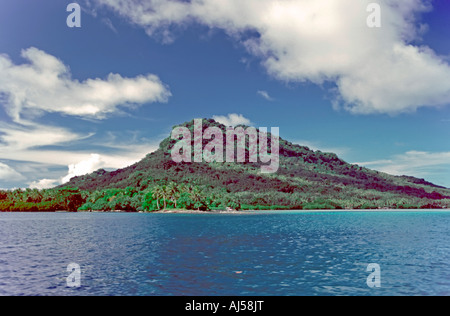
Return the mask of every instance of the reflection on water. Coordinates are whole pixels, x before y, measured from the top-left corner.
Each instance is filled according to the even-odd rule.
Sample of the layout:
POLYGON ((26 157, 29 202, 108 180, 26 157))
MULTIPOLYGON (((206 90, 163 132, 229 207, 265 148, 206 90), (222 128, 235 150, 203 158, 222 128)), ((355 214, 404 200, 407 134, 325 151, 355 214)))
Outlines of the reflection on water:
POLYGON ((0 214, 0 295, 407 295, 450 295, 450 212, 318 212, 314 213, 296 212, 203 215, 173 214, 114 214, 108 213, 0 214), (81 288, 66 287, 67 267, 72 262, 81 266, 81 288), (366 283, 369 273, 365 270, 371 262, 381 266, 381 288, 370 289, 366 283))

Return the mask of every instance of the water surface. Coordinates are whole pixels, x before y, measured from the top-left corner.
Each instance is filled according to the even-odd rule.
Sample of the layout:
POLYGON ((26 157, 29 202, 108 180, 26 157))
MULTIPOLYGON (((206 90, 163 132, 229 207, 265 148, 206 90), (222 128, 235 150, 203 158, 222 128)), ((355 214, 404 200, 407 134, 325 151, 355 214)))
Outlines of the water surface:
POLYGON ((422 211, 420 212, 250 212, 242 214, 142 214, 82 213, 0 213, 0 295, 254 295, 450 295, 450 212, 422 211), (67 267, 72 262, 81 266, 81 288, 67 288, 67 267), (369 288, 366 283, 369 274, 366 270, 369 263, 377 263, 381 268, 381 288, 369 288))

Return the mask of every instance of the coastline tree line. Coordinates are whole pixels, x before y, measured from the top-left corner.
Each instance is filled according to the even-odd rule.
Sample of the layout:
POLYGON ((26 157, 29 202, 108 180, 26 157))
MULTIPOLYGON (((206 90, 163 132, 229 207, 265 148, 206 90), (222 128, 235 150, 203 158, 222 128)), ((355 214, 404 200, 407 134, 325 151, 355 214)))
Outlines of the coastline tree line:
POLYGON ((218 189, 205 185, 184 183, 178 184, 174 182, 164 182, 144 188, 128 187, 124 189, 116 188, 89 191, 76 189, 68 187, 42 190, 32 189, 18 189, 10 191, 0 191, 0 212, 28 212, 83 211, 106 211, 151 212, 172 209, 199 210, 203 211, 232 209, 237 210, 286 210, 349 209, 378 209, 382 208, 397 209, 417 209, 450 208, 450 199, 437 200, 403 196, 397 194, 370 190, 347 189, 345 193, 338 190, 323 193, 323 188, 315 192, 282 192, 278 191, 254 192, 243 191, 239 192, 230 192, 224 188, 218 189))
POLYGON ((197 185, 178 185, 173 182, 161 185, 156 185, 141 191, 130 186, 124 189, 110 189, 96 190, 91 192, 67 187, 63 188, 38 190, 34 189, 18 189, 10 191, 0 191, 0 212, 28 212, 83 211, 122 211, 133 212, 144 211, 149 212, 168 209, 202 210, 224 209, 229 208, 240 209, 240 204, 230 197, 221 197, 213 193, 206 193, 202 187, 197 185))

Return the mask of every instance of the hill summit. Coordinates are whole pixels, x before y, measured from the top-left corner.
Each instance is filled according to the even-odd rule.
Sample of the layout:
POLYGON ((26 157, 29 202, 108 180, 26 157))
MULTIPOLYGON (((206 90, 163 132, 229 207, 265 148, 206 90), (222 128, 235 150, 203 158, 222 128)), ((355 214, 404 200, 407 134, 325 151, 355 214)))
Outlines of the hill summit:
MULTIPOLYGON (((194 158, 189 162, 184 161, 178 162, 174 161, 172 153, 179 140, 170 136, 161 142, 158 150, 149 154, 139 162, 128 167, 111 172, 100 170, 88 175, 73 178, 65 186, 87 191, 133 188, 138 192, 149 190, 158 185, 173 183, 180 185, 199 185, 205 193, 224 198, 232 199, 243 205, 289 209, 319 206, 318 208, 421 208, 448 207, 450 203, 450 190, 433 184, 422 179, 406 176, 394 176, 345 162, 335 154, 312 150, 307 147, 294 144, 279 137, 279 165, 276 172, 267 174, 260 171, 265 162, 259 161, 249 161, 250 141, 246 141, 245 161, 239 162, 236 156, 234 162, 201 161, 196 163, 194 158)), ((222 131, 222 141, 225 142, 227 127, 211 119, 203 119, 201 128, 203 133, 209 128, 222 131)), ((195 121, 193 120, 174 127, 182 127, 188 130, 194 135, 195 121)), ((210 140, 202 139, 201 146, 203 150, 210 140)), ((200 146, 192 138, 190 146, 200 146)), ((270 141, 267 150, 272 150, 270 141)), ((245 129, 249 126, 240 126, 245 129)))

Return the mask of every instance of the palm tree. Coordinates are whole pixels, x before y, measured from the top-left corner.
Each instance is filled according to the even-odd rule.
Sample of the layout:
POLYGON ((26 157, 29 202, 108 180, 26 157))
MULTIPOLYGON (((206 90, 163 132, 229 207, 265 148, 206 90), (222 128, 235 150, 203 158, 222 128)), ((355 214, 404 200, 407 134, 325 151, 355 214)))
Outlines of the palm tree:
POLYGON ((27 202, 37 203, 41 202, 42 198, 42 195, 38 189, 31 189, 33 190, 27 189, 27 202))
POLYGON ((200 210, 200 203, 202 202, 203 198, 203 196, 199 188, 200 187, 194 186, 196 187, 191 188, 191 193, 190 191, 191 198, 197 205, 197 210, 200 210))
POLYGON ((183 193, 187 193, 187 185, 182 183, 181 183, 177 185, 177 187, 179 195, 181 195, 183 193))
POLYGON ((152 197, 157 200, 157 205, 158 211, 160 208, 159 201, 162 197, 162 188, 159 186, 157 186, 153 188, 153 192, 152 197))
POLYGON ((17 189, 12 192, 13 200, 18 201, 23 201, 24 195, 24 190, 23 192, 21 188, 17 189))
POLYGON ((164 210, 166 210, 167 206, 166 200, 168 195, 168 193, 167 186, 165 185, 161 187, 161 193, 163 200, 164 206, 164 210))
POLYGON ((176 183, 172 182, 167 186, 167 194, 169 199, 173 202, 174 202, 175 208, 177 208, 177 199, 179 198, 180 192, 177 187, 176 183))
POLYGON ((102 191, 96 190, 96 191, 92 193, 89 197, 90 202, 93 203, 94 203, 101 198, 105 197, 104 196, 104 192, 102 191))

